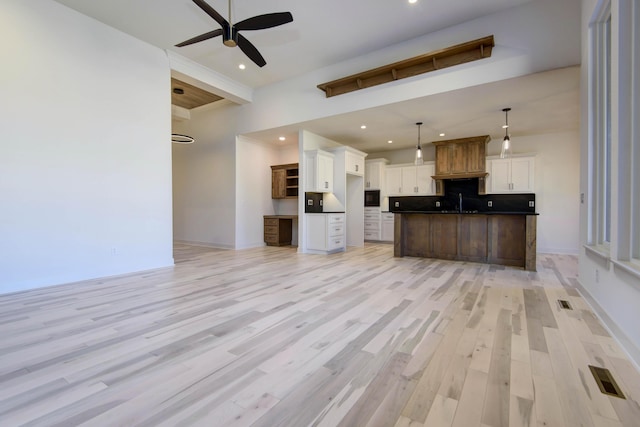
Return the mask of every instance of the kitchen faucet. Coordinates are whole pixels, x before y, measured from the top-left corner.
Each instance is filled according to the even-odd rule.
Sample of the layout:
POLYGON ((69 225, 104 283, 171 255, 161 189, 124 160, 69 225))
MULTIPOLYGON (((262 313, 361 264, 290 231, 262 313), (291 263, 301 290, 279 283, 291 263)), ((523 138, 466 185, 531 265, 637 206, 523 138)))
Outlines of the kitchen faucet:
POLYGON ((461 213, 463 212, 463 208, 462 206, 463 202, 463 198, 462 193, 460 193, 458 194, 459 198, 459 213, 461 213))

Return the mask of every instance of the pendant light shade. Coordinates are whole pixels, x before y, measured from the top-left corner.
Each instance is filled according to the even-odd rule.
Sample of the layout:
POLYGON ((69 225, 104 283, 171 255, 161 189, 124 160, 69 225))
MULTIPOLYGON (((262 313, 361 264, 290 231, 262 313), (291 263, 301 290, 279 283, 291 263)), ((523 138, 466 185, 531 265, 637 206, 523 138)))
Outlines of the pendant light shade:
POLYGON ((505 128, 505 135, 503 139, 502 147, 500 157, 503 158, 507 158, 511 156, 511 146, 512 146, 508 129, 509 128, 508 121, 508 113, 512 108, 505 108, 501 111, 505 111, 505 125, 502 127, 505 128))
POLYGON ((422 165, 424 162, 423 155, 420 143, 420 126, 424 123, 420 122, 415 123, 418 127, 418 143, 416 149, 415 158, 415 162, 414 160, 415 165, 422 165))

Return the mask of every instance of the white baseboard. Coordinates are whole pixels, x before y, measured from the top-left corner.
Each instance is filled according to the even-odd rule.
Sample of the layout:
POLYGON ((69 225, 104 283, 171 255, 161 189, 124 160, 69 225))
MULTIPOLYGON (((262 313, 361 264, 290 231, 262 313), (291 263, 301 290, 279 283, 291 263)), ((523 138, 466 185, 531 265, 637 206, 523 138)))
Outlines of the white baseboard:
POLYGON ((204 242, 192 241, 180 240, 174 239, 174 243, 184 244, 188 245, 205 247, 221 249, 235 249, 234 245, 220 244, 204 242))
POLYGON ((577 285, 579 291, 585 300, 604 325, 611 335, 620 345, 635 366, 636 369, 640 371, 640 349, 633 342, 611 318, 586 289, 578 280, 577 285))
POLYGON ((542 254, 548 254, 571 255, 576 255, 576 256, 580 254, 579 248, 550 248, 538 247, 536 252, 542 254))

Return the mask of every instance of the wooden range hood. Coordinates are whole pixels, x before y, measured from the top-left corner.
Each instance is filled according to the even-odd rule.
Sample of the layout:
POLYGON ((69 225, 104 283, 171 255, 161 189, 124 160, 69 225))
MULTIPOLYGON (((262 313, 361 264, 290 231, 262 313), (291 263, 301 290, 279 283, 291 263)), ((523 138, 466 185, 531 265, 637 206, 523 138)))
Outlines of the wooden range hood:
POLYGON ((434 179, 447 179, 466 178, 485 177, 489 174, 486 171, 486 145, 490 140, 490 135, 483 135, 474 137, 432 142, 436 147, 435 154, 435 171, 434 179))
POLYGON ((491 139, 489 135, 480 136, 432 142, 435 146, 435 173, 432 177, 436 182, 436 193, 442 195, 444 191, 443 180, 450 179, 479 178, 479 194, 485 194, 485 179, 488 174, 486 171, 486 145, 491 139))

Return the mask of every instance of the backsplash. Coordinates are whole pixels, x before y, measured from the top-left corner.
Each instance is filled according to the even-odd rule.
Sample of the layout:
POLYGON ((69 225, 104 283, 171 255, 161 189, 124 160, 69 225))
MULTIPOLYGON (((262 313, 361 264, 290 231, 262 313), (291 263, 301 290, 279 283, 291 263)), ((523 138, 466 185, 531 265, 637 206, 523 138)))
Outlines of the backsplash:
POLYGON ((535 213, 535 194, 531 193, 478 195, 478 178, 458 180, 445 180, 445 196, 423 196, 389 197, 389 208, 390 212, 413 211, 459 211, 460 193, 462 196, 462 210, 466 211, 489 212, 512 212, 535 213))
POLYGON ((323 193, 309 192, 305 192, 305 213, 323 213, 323 193))

